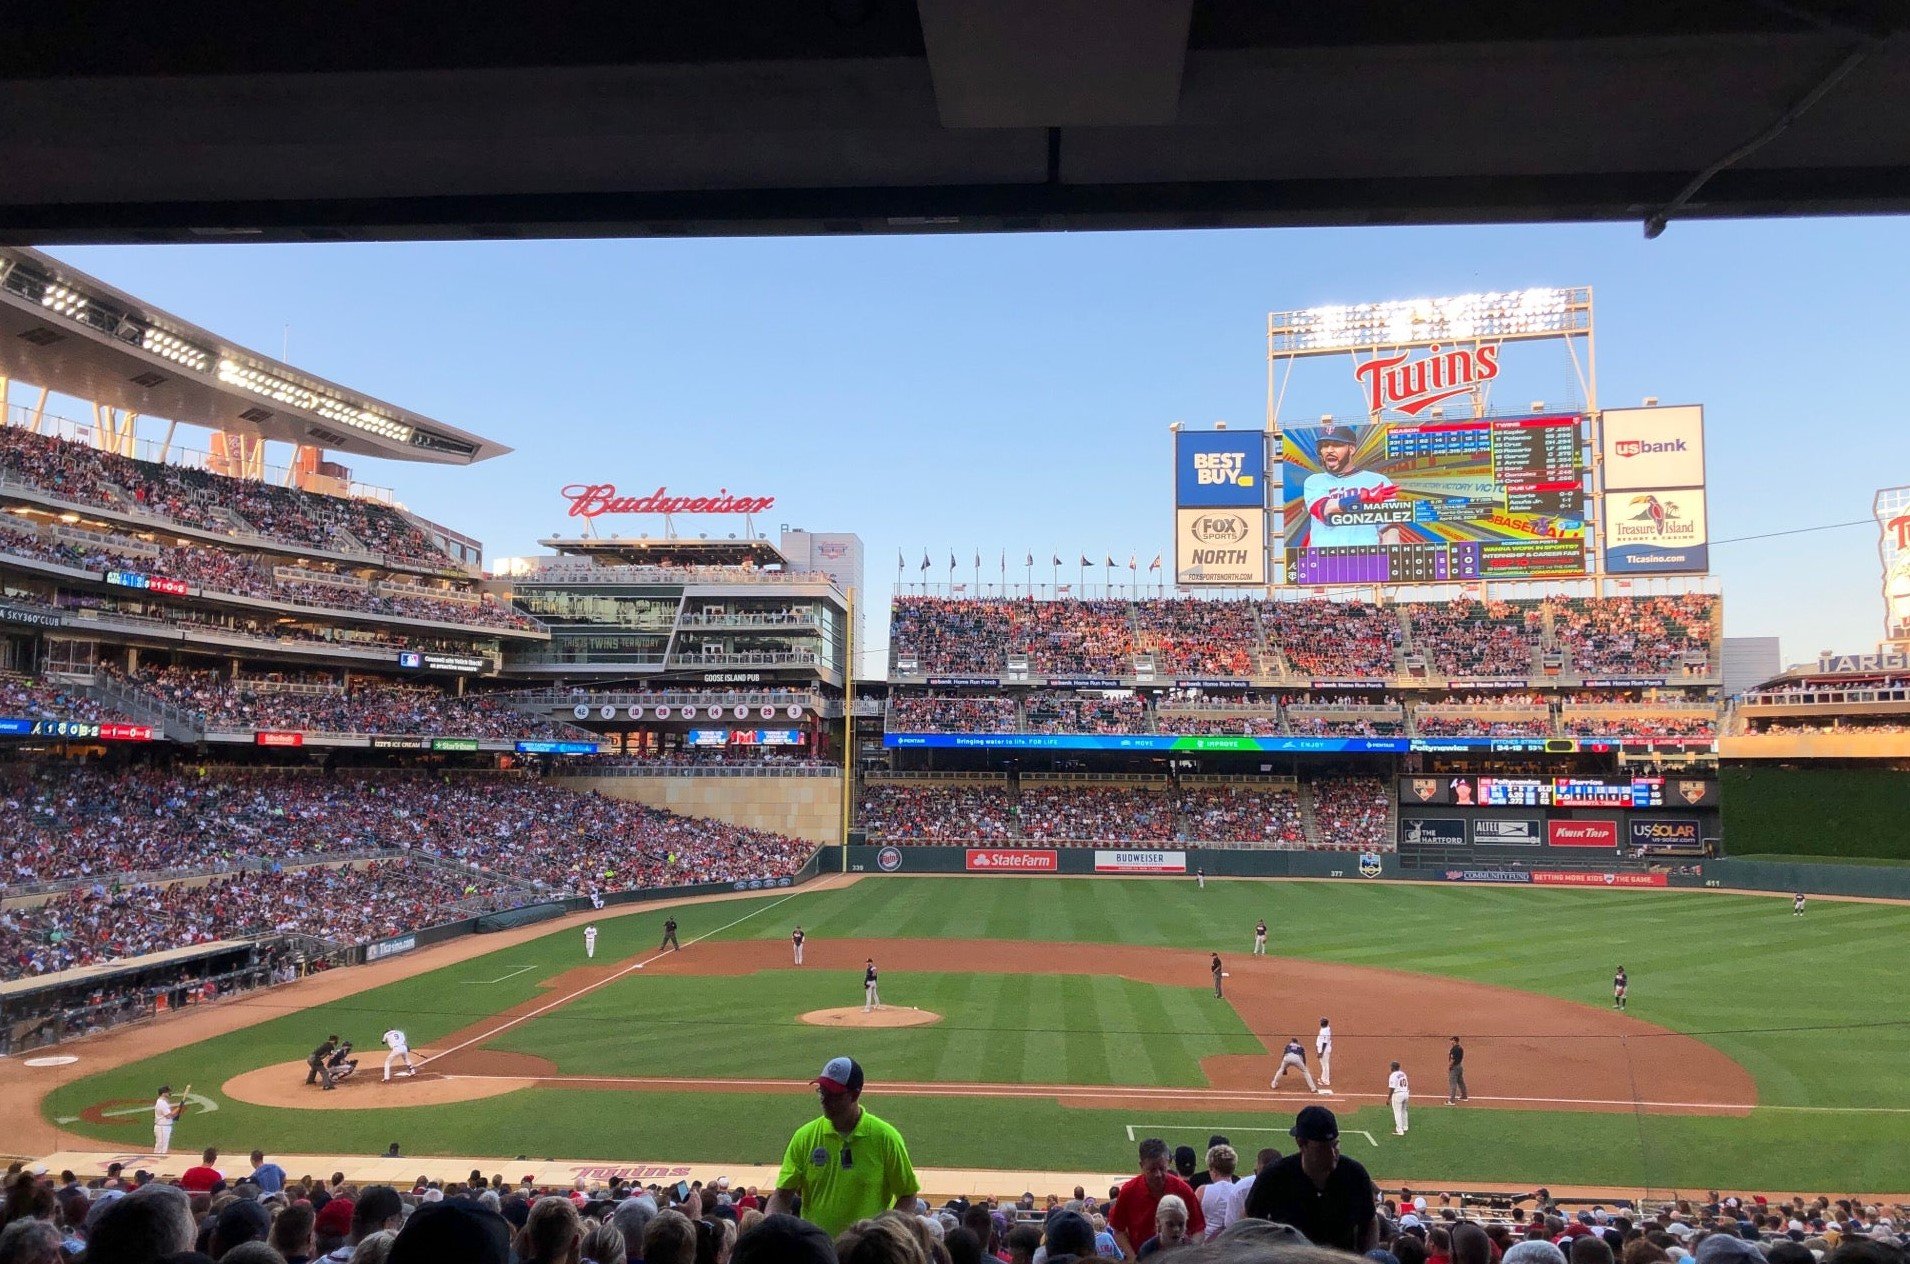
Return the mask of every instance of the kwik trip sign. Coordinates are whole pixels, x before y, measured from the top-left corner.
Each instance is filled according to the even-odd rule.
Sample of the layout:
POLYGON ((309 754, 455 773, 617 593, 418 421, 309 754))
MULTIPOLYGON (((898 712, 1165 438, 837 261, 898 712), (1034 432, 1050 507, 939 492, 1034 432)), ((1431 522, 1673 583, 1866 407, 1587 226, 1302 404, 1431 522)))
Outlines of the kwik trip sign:
POLYGON ((726 488, 718 488, 716 495, 676 496, 665 485, 643 495, 622 495, 613 483, 580 483, 565 486, 560 493, 570 504, 567 516, 590 519, 607 514, 731 514, 752 515, 769 509, 775 502, 775 497, 756 497, 732 495, 726 488))

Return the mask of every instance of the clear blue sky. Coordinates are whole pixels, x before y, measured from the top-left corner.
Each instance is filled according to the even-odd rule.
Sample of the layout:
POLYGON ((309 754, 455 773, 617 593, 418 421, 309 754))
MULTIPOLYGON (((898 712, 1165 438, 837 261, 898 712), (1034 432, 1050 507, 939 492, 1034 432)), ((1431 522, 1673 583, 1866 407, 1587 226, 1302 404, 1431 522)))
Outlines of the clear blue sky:
MULTIPOLYGON (((57 251, 77 266, 234 340, 276 356, 288 323, 293 364, 516 447, 515 453, 472 469, 357 460, 357 478, 391 487, 416 511, 482 538, 491 557, 535 552, 535 538, 565 529, 561 485, 595 479, 627 488, 776 496, 759 526, 857 531, 866 543, 872 601, 886 606, 899 548, 913 581, 926 548, 942 581, 952 549, 967 581, 978 549, 991 583, 1005 549, 1012 582, 1032 549, 1043 579, 1050 555, 1149 559, 1171 548, 1168 423, 1257 422, 1265 415, 1265 313, 1274 309, 1543 285, 1591 284, 1596 291, 1601 404, 1705 403, 1713 540, 1867 517, 1875 488, 1910 482, 1910 432, 1903 392, 1910 220, 1871 219, 1679 224, 1647 243, 1636 225, 688 241, 94 248, 57 251)), ((1780 635, 1786 661, 1875 645, 1882 622, 1874 528, 1860 528, 1713 547, 1731 635, 1780 635)), ((1509 352, 1496 403, 1571 400, 1573 375, 1562 352, 1509 352)), ((1286 420, 1358 410, 1344 361, 1296 377, 1286 420)))

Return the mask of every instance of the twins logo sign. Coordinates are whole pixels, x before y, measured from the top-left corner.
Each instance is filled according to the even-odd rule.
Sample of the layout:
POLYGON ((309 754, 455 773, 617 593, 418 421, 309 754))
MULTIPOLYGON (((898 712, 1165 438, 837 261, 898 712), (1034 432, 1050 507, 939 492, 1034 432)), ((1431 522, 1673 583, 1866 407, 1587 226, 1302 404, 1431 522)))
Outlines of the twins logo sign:
POLYGON ((895 872, 901 868, 903 861, 902 852, 894 846, 886 846, 879 851, 877 857, 878 868, 885 872, 895 872))

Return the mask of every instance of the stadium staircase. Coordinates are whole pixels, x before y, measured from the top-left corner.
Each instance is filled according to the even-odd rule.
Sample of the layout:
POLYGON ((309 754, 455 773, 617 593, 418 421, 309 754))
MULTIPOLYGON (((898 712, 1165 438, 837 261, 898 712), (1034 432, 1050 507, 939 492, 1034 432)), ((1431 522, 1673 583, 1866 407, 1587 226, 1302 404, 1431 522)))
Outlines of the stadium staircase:
POLYGON ((1301 781, 1299 789, 1299 803, 1302 819, 1302 835, 1309 847, 1318 847, 1320 842, 1314 787, 1311 782, 1301 781))
POLYGON ((200 716, 169 703, 121 677, 97 671, 89 677, 80 677, 91 697, 140 722, 162 730, 168 740, 197 743, 204 738, 204 729, 200 716))

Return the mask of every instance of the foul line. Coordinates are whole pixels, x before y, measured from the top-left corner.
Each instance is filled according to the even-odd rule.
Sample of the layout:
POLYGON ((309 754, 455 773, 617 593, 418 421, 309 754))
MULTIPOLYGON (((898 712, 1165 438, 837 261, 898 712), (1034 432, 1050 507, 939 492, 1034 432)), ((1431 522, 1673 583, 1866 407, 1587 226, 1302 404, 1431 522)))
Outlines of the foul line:
MULTIPOLYGON (((1137 1141, 1136 1129, 1155 1129, 1163 1131, 1202 1131, 1201 1126, 1183 1123, 1139 1123, 1125 1126, 1126 1137, 1129 1142, 1137 1141)), ((1228 1125, 1228 1132, 1255 1133, 1263 1132, 1290 1135, 1290 1129, 1274 1127, 1245 1127, 1228 1125)), ((1356 1129, 1341 1129, 1342 1135, 1362 1135, 1374 1149, 1380 1145, 1370 1131, 1356 1129)))
POLYGON ((536 965, 525 965, 502 976, 489 980, 465 980, 466 985, 483 985, 499 983, 536 968, 536 965))
MULTIPOLYGON (((449 1048, 422 1058, 418 1064, 420 1068, 470 1046, 487 1040, 511 1028, 590 993, 668 954, 660 953, 632 964, 603 979, 551 1001, 528 1013, 509 1020, 492 1029, 449 1048)), ((806 892, 794 891, 789 894, 702 935, 694 937, 687 943, 692 946, 771 909, 806 892)), ((493 1078, 520 1078, 516 1077, 488 1077, 493 1078)))

